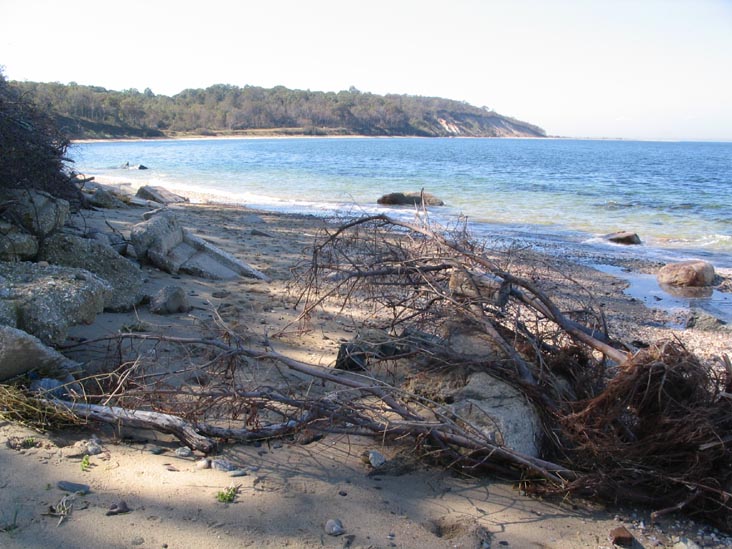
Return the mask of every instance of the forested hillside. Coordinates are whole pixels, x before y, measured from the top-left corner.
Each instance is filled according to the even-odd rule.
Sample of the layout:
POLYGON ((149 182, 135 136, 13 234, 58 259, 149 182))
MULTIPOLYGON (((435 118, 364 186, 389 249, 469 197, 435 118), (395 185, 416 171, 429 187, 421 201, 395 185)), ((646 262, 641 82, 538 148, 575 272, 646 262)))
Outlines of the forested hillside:
POLYGON ((542 129, 531 124, 503 116, 486 108, 479 108, 463 102, 431 97, 363 93, 354 88, 339 92, 318 92, 294 90, 279 86, 271 89, 249 86, 214 85, 206 89, 188 89, 172 97, 154 94, 151 90, 110 91, 100 87, 53 83, 13 82, 13 86, 43 109, 55 116, 60 127, 72 138, 139 137, 159 137, 186 134, 206 135, 267 133, 278 134, 408 136, 482 136, 487 137, 526 136, 537 137, 546 135, 542 129))

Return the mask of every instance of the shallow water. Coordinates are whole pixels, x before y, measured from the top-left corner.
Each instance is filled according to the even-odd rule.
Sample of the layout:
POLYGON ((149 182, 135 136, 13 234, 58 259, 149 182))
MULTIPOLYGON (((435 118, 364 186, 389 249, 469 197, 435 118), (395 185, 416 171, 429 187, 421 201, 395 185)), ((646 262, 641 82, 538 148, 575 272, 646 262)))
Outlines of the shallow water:
POLYGON ((514 238, 538 247, 549 245, 569 251, 579 249, 610 255, 633 255, 663 261, 694 257, 710 260, 718 267, 732 267, 732 143, 692 143, 518 139, 467 139, 287 138, 275 139, 178 140, 86 143, 73 146, 70 152, 77 170, 105 181, 161 185, 180 192, 202 192, 219 201, 240 203, 254 208, 328 215, 338 212, 373 213, 387 211, 393 215, 410 217, 413 211, 376 206, 376 199, 387 192, 425 190, 445 200, 447 207, 429 209, 432 219, 448 225, 464 214, 476 235, 488 238, 514 238), (609 245, 601 235, 620 230, 637 231, 645 244, 630 248, 609 245), (129 170, 120 168, 126 163, 147 165, 150 170, 129 170))

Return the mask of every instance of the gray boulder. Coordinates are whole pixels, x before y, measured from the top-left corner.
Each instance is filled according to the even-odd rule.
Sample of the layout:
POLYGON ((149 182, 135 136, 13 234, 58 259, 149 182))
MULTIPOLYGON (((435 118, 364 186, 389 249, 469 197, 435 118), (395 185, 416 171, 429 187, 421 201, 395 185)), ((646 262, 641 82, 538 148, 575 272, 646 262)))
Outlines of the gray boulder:
POLYGON ((715 271, 713 265, 703 260, 691 260, 677 263, 667 264, 658 271, 657 278, 659 283, 673 286, 696 287, 707 287, 713 284, 715 276, 715 271))
POLYGON ((64 341, 70 326, 81 323, 90 324, 102 310, 111 290, 107 283, 86 270, 55 266, 49 266, 26 262, 0 262, 0 280, 3 284, 0 290, 0 317, 4 316, 9 325, 19 328, 37 337, 46 344, 59 344, 64 341))
POLYGON ((68 201, 53 196, 45 192, 27 189, 2 189, 0 193, 0 203, 3 203, 3 216, 6 220, 19 225, 31 233, 38 236, 44 236, 60 229, 65 223, 69 215, 70 207, 68 201))
POLYGON ((267 276, 231 255, 188 231, 181 226, 176 216, 171 211, 163 210, 131 228, 130 237, 138 259, 146 259, 161 269, 174 274, 182 272, 196 276, 217 280, 224 280, 236 278, 240 276, 268 280, 267 276))
POLYGON ((45 345, 37 338, 21 330, 7 326, 0 325, 0 382, 4 381, 33 370, 41 373, 46 377, 56 378, 65 381, 69 380, 70 371, 79 369, 80 365, 64 356, 55 350, 45 345))
POLYGON ((484 372, 478 372, 469 376, 467 385, 452 395, 454 403, 449 406, 452 412, 478 430, 481 434, 494 443, 511 449, 528 456, 538 457, 540 453, 542 425, 535 408, 520 391, 507 383, 484 372))
POLYGON ((136 193, 136 197, 146 200, 150 200, 161 204, 182 203, 189 202, 189 199, 173 193, 162 187, 156 186, 143 186, 138 189, 136 193))
POLYGON ((99 187, 92 193, 86 194, 86 197, 89 204, 95 207, 107 209, 119 209, 128 208, 127 204, 118 198, 115 194, 104 188, 99 187))
POLYGON ((44 241, 38 258, 47 261, 52 264, 84 269, 96 275, 109 283, 111 289, 105 302, 105 309, 112 311, 120 311, 129 310, 141 302, 144 296, 142 292, 143 276, 139 266, 122 256, 114 249, 100 240, 83 238, 68 234, 58 233, 49 237, 44 241))
POLYGON ((423 203, 428 206, 444 206, 444 201, 429 193, 425 192, 396 192, 381 196, 377 201, 378 204, 383 205, 398 205, 419 206, 423 203))
POLYGON ((35 258, 38 251, 38 242, 36 237, 20 227, 2 220, 0 220, 0 261, 21 261, 35 258))
POLYGON ((191 306, 188 297, 183 288, 176 286, 166 286, 151 298, 150 303, 150 309, 152 313, 163 315, 187 312, 191 310, 191 306))

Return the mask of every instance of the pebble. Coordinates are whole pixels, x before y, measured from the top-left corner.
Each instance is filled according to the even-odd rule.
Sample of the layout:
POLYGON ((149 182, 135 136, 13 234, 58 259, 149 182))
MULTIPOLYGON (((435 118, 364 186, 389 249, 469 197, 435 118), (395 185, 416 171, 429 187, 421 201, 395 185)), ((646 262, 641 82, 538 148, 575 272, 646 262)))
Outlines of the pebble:
POLYGON ((183 446, 176 449, 175 452, 176 456, 181 457, 183 458, 192 456, 193 453, 191 449, 183 446))
POLYGON ((329 519, 325 525, 325 530, 326 534, 333 536, 337 536, 342 535, 345 531, 342 522, 338 519, 329 519))
POLYGON ((154 455, 159 455, 165 452, 165 448, 163 448, 159 446, 150 446, 148 449, 149 452, 154 455))
POLYGON ((93 439, 86 442, 86 453, 91 456, 92 455, 97 455, 102 453, 103 449, 99 441, 93 439))
POLYGON ((90 488, 88 485, 66 481, 60 481, 56 484, 58 488, 63 491, 73 493, 82 493, 80 494, 85 495, 90 492, 90 488))
POLYGON ((196 468, 201 470, 206 469, 210 469, 211 467, 211 462, 210 460, 206 458, 202 458, 196 462, 196 468))
POLYGON ((375 450, 370 450, 365 452, 365 459, 363 460, 370 464, 372 467, 377 468, 383 465, 387 461, 383 454, 375 450))
POLYGON ((231 477, 239 477, 246 476, 247 472, 240 469, 234 469, 230 471, 229 470, 228 475, 231 477))
POLYGON ((211 468, 220 471, 229 472, 237 468, 237 467, 227 460, 222 458, 219 458, 211 460, 211 468))

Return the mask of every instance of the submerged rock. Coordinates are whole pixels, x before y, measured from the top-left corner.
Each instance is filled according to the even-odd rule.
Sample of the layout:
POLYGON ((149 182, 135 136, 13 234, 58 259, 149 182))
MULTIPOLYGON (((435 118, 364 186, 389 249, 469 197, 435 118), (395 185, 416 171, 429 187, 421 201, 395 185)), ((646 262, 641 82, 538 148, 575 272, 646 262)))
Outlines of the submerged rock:
POLYGON ((621 231, 605 235, 604 239, 614 243, 626 245, 638 245, 642 244, 640 237, 636 233, 628 231, 621 231))
POLYGON ((396 192, 381 196, 377 201, 378 204, 383 205, 398 205, 419 206, 423 204, 427 206, 444 206, 444 201, 429 193, 425 192, 396 192))

